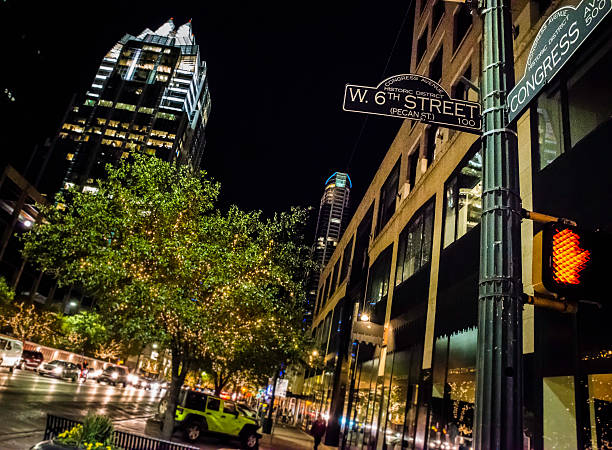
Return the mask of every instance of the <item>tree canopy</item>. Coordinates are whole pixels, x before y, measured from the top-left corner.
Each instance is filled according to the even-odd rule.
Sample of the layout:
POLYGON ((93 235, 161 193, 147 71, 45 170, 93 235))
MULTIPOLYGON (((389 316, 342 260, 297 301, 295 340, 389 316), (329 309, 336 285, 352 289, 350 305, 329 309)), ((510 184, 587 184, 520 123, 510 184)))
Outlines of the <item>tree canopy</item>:
POLYGON ((301 229, 306 220, 306 211, 295 208, 267 219, 259 212, 245 212, 234 206, 223 212, 216 207, 220 185, 206 178, 204 173, 146 156, 135 156, 133 161, 108 168, 108 178, 99 182, 95 193, 70 190, 58 194, 55 205, 41 206, 45 220, 25 236, 24 254, 46 272, 54 275, 62 285, 78 284, 95 297, 100 314, 118 329, 124 339, 158 343, 172 351, 173 367, 170 410, 188 369, 199 362, 229 380, 228 373, 244 370, 260 377, 274 370, 271 358, 281 361, 293 358, 301 349, 300 322, 305 293, 303 277, 309 264, 309 248, 304 244, 301 229))

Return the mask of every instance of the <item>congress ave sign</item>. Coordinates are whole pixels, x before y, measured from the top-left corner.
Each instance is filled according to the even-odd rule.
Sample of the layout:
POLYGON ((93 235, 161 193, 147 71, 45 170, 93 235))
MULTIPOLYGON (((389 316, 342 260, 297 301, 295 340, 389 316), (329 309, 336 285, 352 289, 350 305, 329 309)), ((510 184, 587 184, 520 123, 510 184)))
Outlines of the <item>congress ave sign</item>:
POLYGON ((508 105, 509 121, 513 121, 528 105, 531 101, 553 78, 593 31, 603 20, 612 8, 612 0, 584 0, 577 7, 566 6, 557 10, 548 18, 539 31, 533 43, 528 57, 524 76, 517 83, 508 96, 508 105))
POLYGON ((448 127, 476 134, 481 134, 481 119, 479 103, 450 98, 449 94, 437 83, 430 79, 416 74, 401 74, 385 79, 376 87, 353 85, 346 85, 345 90, 343 109, 349 111, 416 120, 427 123, 435 123, 448 127))

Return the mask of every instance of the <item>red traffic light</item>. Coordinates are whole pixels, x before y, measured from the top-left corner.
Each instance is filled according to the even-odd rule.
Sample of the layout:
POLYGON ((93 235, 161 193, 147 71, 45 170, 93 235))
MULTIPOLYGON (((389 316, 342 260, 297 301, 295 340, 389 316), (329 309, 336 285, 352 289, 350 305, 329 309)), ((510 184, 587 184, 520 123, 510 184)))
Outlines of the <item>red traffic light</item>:
POLYGON ((533 282, 535 291, 542 294, 557 294, 564 297, 579 299, 597 298, 603 294, 603 282, 606 270, 606 263, 610 268, 609 257, 611 248, 609 235, 600 232, 584 230, 568 225, 557 223, 548 223, 541 232, 536 235, 534 239, 533 282))

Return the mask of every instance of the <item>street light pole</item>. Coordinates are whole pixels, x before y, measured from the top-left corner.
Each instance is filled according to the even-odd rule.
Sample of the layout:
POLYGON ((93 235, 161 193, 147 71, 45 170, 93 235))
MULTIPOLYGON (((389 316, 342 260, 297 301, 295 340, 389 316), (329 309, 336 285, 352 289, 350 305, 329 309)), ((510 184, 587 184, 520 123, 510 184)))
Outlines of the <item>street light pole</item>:
POLYGON ((481 12, 484 25, 481 93, 483 112, 483 182, 478 320, 478 340, 474 440, 474 448, 481 450, 496 449, 512 450, 522 448, 522 318, 521 245, 520 241, 521 203, 519 191, 517 138, 515 130, 509 128, 505 97, 514 84, 514 69, 512 27, 510 0, 481 0, 481 12))

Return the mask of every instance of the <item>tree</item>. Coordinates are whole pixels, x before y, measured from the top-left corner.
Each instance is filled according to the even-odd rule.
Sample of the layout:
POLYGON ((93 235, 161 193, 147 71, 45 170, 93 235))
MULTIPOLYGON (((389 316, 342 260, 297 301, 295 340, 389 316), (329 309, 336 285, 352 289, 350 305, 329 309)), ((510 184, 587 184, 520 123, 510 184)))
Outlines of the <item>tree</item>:
POLYGON ((55 335, 57 316, 49 311, 40 311, 32 304, 28 304, 20 302, 5 310, 0 318, 2 325, 9 327, 13 335, 21 340, 32 340, 36 339, 47 340, 55 335))
POLYGON ((94 357, 109 361, 113 360, 117 360, 121 356, 124 346, 119 342, 113 339, 106 343, 100 343, 94 353, 94 357))
POLYGON ((101 346, 110 342, 112 339, 109 331, 103 323, 102 319, 98 313, 93 311, 82 311, 74 315, 63 316, 62 321, 62 329, 66 337, 66 341, 65 346, 71 350, 80 353, 85 353, 91 355, 101 346))
POLYGON ((166 438, 171 434, 177 398, 187 372, 201 360, 221 362, 225 356, 216 357, 220 344, 232 339, 224 327, 230 322, 235 330, 246 333, 247 329, 234 324, 242 322, 257 326, 253 319, 276 313, 274 324, 282 329, 284 302, 289 301, 291 306, 302 304, 304 293, 302 275, 308 262, 308 247, 303 244, 299 228, 305 221, 305 211, 296 209, 265 220, 260 212, 244 212, 233 206, 225 213, 214 209, 220 185, 206 179, 204 173, 149 157, 136 155, 131 163, 122 163, 117 168, 108 167, 108 178, 99 182, 96 194, 71 190, 58 195, 55 206, 40 206, 47 221, 37 225, 24 238, 24 254, 63 285, 78 284, 97 299, 100 314, 118 329, 124 339, 159 343, 172 353, 172 373, 164 431, 166 438))

